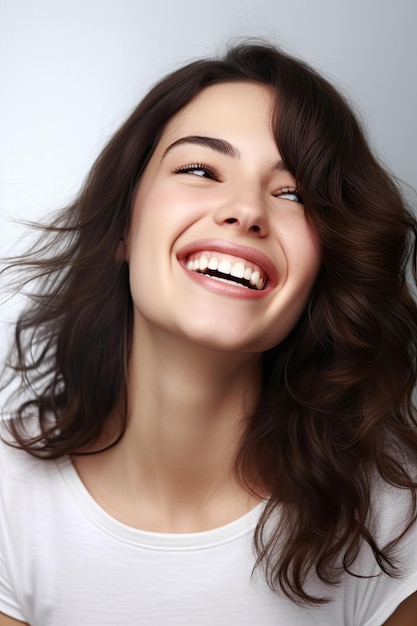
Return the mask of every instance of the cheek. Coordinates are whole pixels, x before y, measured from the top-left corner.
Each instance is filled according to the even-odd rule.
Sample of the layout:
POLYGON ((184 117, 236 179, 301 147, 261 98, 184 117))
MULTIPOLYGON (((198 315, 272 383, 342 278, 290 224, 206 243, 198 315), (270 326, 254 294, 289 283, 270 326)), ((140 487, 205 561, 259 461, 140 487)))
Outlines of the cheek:
POLYGON ((277 233, 286 261, 288 276, 295 278, 303 285, 307 287, 314 282, 321 264, 321 251, 318 237, 314 229, 304 216, 300 215, 281 220, 277 226, 277 233))
POLYGON ((304 241, 305 241, 300 257, 306 269, 307 279, 312 287, 313 283, 314 283, 321 266, 322 260, 322 255, 320 243, 317 234, 312 227, 307 224, 306 227, 305 237, 304 241))
POLYGON ((301 243, 297 254, 292 253, 291 262, 293 270, 299 278, 301 284, 309 291, 312 287, 314 283, 321 265, 321 254, 317 244, 312 238, 306 238, 301 243))
POLYGON ((171 278, 173 258, 172 253, 173 246, 183 227, 181 218, 169 192, 164 189, 156 189, 146 194, 138 193, 134 205, 131 226, 128 238, 127 253, 127 259, 129 266, 130 290, 135 307, 144 317, 151 318, 155 317, 155 311, 166 311, 166 302, 172 299, 172 282, 171 278))
POLYGON ((144 238, 142 233, 146 233, 145 239, 151 234, 155 237, 155 233, 166 233, 166 236, 174 237, 177 236, 199 216, 199 206, 196 200, 192 196, 166 185, 159 188, 152 189, 148 194, 138 194, 133 206, 131 232, 130 238, 133 242, 134 238, 144 238))
POLYGON ((141 309, 149 299, 158 269, 155 262, 161 256, 159 247, 163 239, 160 227, 157 223, 162 221, 156 219, 152 220, 152 211, 148 210, 147 202, 142 202, 139 194, 135 201, 130 230, 127 242, 127 260, 129 267, 129 275, 131 295, 136 308, 141 309))
POLYGON ((149 253, 158 243, 161 238, 162 232, 166 223, 165 216, 163 215, 165 204, 164 194, 151 192, 146 193, 139 191, 135 199, 132 209, 132 218, 127 243, 128 263, 137 262, 141 256, 143 262, 148 258, 147 263, 150 263, 149 253))
POLYGON ((275 311, 275 317, 271 326, 271 341, 267 347, 268 348, 278 344, 289 334, 300 318, 307 304, 321 265, 321 254, 319 241, 314 231, 308 224, 305 219, 300 219, 297 224, 293 223, 294 228, 289 228, 281 233, 280 241, 285 259, 286 269, 286 274, 282 289, 277 298, 277 307, 275 311))

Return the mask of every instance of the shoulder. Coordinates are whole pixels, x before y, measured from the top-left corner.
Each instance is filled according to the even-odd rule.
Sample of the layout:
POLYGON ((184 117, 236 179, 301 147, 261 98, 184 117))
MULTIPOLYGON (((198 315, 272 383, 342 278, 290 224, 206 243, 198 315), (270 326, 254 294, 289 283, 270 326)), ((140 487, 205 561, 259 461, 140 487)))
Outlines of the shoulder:
POLYGON ((417 592, 414 592, 411 596, 407 597, 397 608, 384 624, 383 626, 416 626, 417 620, 416 621, 417 611, 417 592))
MULTIPOLYGON (((390 626, 410 626, 417 623, 405 617, 412 613, 413 617, 417 614, 417 529, 415 505, 416 491, 411 489, 395 487, 377 476, 372 479, 372 505, 369 523, 369 530, 378 548, 388 554, 388 561, 379 563, 370 545, 365 541, 358 557, 349 570, 352 575, 345 576, 348 587, 347 600, 356 606, 354 623, 370 626, 380 626, 385 623, 390 626), (389 575, 382 569, 381 564, 390 573, 389 575)), ((413 474, 412 467, 409 472, 413 474)))
MULTIPOLYGON (((368 530, 377 547, 388 555, 388 561, 383 563, 393 575, 393 579, 406 580, 412 579, 417 584, 417 512, 416 508, 417 500, 417 489, 413 488, 398 487, 387 482, 379 475, 374 475, 372 479, 371 504, 368 521, 368 530)), ((380 576, 381 568, 369 544, 365 542, 358 562, 363 566, 364 572, 355 569, 355 573, 374 576, 380 576)), ((407 469, 411 477, 416 481, 416 469, 410 465, 407 469)))
MULTIPOLYGON (((18 446, 13 436, 11 429, 11 419, 2 419, 0 422, 0 472, 1 480, 0 485, 4 487, 9 481, 15 480, 27 476, 28 472, 32 472, 37 467, 41 467, 42 461, 32 456, 18 446)), ((31 435, 36 433, 37 427, 35 419, 31 417, 24 420, 23 426, 26 432, 31 435)))
MULTIPOLYGON (((20 601, 15 597, 14 590, 22 576, 22 570, 27 575, 26 561, 22 560, 28 552, 28 546, 29 538, 35 529, 39 528, 39 515, 42 505, 42 498, 39 490, 40 480, 46 468, 45 462, 31 456, 23 450, 13 447, 15 442, 9 428, 10 420, 1 419, 0 424, 0 611, 16 616, 17 620, 0 613, 0 626, 25 623, 20 607, 20 601)), ((24 424, 26 428, 35 429, 36 425, 33 419, 24 424)))
POLYGON ((1 613, 0 614, 0 626, 30 626, 25 623, 19 620, 16 620, 9 617, 1 613))
MULTIPOLYGON (((45 496, 52 493, 57 484, 57 466, 55 462, 34 457, 24 450, 17 447, 9 427, 9 420, 2 420, 0 434, 0 513, 4 523, 12 516, 22 520, 28 517, 35 506, 41 508, 45 501, 45 496)), ((29 418, 24 422, 24 427, 29 434, 35 434, 37 426, 34 418, 29 418)))
MULTIPOLYGON (((404 534, 404 544, 408 540, 417 541, 417 525, 414 520, 417 516, 417 488, 404 488, 393 485, 385 481, 380 475, 373 477, 372 481, 371 504, 369 520, 369 530, 381 549, 395 541, 404 534)), ((417 484, 417 465, 408 463, 406 469, 413 480, 417 484)))

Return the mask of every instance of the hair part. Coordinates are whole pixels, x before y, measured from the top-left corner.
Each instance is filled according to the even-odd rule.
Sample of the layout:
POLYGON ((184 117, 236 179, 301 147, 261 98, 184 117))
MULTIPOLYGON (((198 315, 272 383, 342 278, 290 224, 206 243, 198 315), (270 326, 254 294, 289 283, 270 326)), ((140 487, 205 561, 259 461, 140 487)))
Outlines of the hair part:
POLYGON ((27 254, 11 262, 10 268, 24 271, 23 284, 34 280, 36 291, 16 324, 14 347, 7 362, 11 378, 21 377, 20 393, 25 395, 10 426, 17 445, 36 456, 51 459, 84 451, 93 452, 111 416, 116 421, 115 442, 124 434, 127 370, 132 331, 132 303, 129 288, 127 263, 117 253, 128 230, 135 189, 168 121, 207 86, 234 80, 254 81, 272 89, 277 99, 271 124, 281 156, 297 182, 308 215, 320 242, 323 263, 309 302, 298 324, 284 341, 264 355, 264 392, 256 411, 247 417, 247 429, 236 463, 236 472, 249 490, 259 483, 272 495, 255 533, 258 560, 272 589, 279 589, 298 602, 322 602, 306 591, 306 577, 312 570, 324 583, 337 584, 343 571, 349 571, 363 542, 368 542, 382 571, 396 576, 392 545, 379 547, 372 529, 372 476, 379 474, 388 484, 411 490, 410 526, 416 519, 415 484, 404 459, 407 453, 415 460, 417 452, 416 417, 411 395, 416 381, 417 343, 417 312, 410 286, 416 284, 416 223, 403 198, 399 187, 371 153, 359 124, 343 97, 317 72, 271 45, 261 43, 240 45, 230 49, 223 58, 196 61, 168 75, 149 92, 100 155, 76 200, 51 225, 43 227, 40 242, 27 254), (39 436, 29 436, 23 428, 26 413, 36 413, 40 426, 39 436), (279 507, 281 519, 271 532, 270 523, 279 507))

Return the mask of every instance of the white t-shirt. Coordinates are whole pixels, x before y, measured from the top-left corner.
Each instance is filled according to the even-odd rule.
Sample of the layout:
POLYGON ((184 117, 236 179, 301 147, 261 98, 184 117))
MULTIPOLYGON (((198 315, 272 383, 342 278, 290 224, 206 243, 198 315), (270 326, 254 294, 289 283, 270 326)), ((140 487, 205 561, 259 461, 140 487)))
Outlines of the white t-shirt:
MULTIPOLYGON (((243 517, 227 525, 210 531, 190 534, 166 534, 141 531, 122 524, 101 509, 85 488, 70 460, 66 457, 56 462, 36 459, 21 451, 0 443, 0 612, 34 626, 208 626, 225 625, 278 626, 381 626, 402 600, 417 590, 417 527, 403 540, 401 553, 407 573, 400 581, 381 573, 372 555, 364 548, 354 570, 363 574, 381 574, 371 578, 359 578, 346 574, 338 587, 326 587, 313 578, 307 587, 311 592, 330 596, 332 601, 324 606, 301 608, 279 593, 271 593, 260 571, 250 578, 254 563, 253 532, 264 505, 260 505, 243 517)), ((383 540, 396 533, 407 512, 406 491, 385 488, 378 494, 381 516, 379 534, 383 540)))

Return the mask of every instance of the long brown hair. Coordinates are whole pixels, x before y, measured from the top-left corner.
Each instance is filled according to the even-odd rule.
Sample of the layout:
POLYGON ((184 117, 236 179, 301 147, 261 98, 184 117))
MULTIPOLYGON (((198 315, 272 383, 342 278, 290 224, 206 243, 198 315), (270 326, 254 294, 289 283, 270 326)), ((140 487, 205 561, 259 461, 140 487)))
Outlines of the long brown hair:
MULTIPOLYGON (((167 122, 208 85, 231 80, 247 80, 270 86, 276 95, 276 110, 271 124, 282 159, 295 178, 321 246, 322 266, 306 310, 287 339, 264 355, 264 390, 256 411, 247 417, 247 431, 235 464, 239 477, 249 486, 258 480, 272 494, 255 533, 259 564, 264 566, 270 588, 279 589, 297 601, 320 602, 305 591, 306 575, 313 570, 325 583, 336 583, 345 569, 349 571, 363 541, 368 542, 381 569, 391 575, 397 575, 391 547, 380 547, 371 531, 372 475, 380 475, 387 483, 410 490, 412 503, 409 526, 416 520, 415 485, 407 469, 406 455, 417 458, 417 434, 412 392, 416 382, 417 310, 409 285, 415 285, 416 223, 403 198, 400 188, 372 155, 360 126, 343 97, 319 73, 268 44, 249 43, 231 48, 223 58, 196 61, 166 77, 150 91, 100 155, 77 199, 42 231, 42 238, 28 254, 12 261, 8 268, 24 271, 22 282, 35 281, 29 306, 19 317, 8 365, 11 378, 21 377, 20 400, 11 426, 17 445, 34 455, 49 459, 94 447, 110 414, 125 400, 126 366, 131 342, 132 312, 127 263, 118 259, 118 246, 128 230, 132 201, 136 186, 167 122), (38 415, 40 435, 30 437, 23 428, 26 413, 38 415), (264 530, 278 506, 281 520, 274 530, 264 530)), ((123 436, 124 418, 120 411, 119 437, 123 436)))

